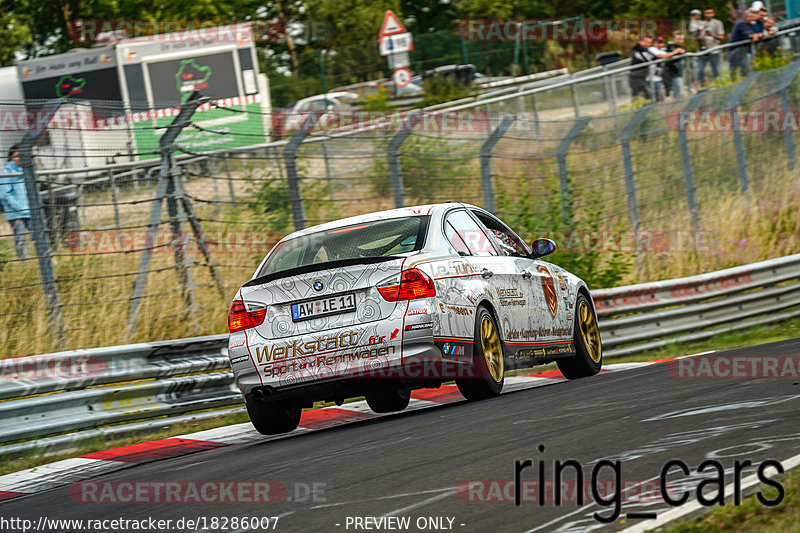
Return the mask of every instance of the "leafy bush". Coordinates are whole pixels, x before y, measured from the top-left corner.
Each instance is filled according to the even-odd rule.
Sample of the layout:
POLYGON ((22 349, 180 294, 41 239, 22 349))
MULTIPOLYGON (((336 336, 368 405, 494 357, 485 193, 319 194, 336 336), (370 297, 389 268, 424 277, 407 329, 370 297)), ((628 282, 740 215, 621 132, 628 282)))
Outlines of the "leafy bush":
MULTIPOLYGON (((412 135, 402 144, 399 154, 399 162, 405 196, 408 204, 418 202, 423 203, 462 198, 466 187, 468 163, 464 158, 453 152, 453 147, 448 144, 446 140, 430 136, 412 135)), ((381 196, 391 196, 392 190, 387 157, 375 158, 370 176, 374 191, 381 196)), ((388 141, 381 141, 376 151, 386 154, 388 147, 388 141)))
POLYGON ((473 86, 459 83, 451 76, 435 76, 425 80, 422 85, 424 96, 422 107, 426 107, 465 98, 472 96, 475 92, 473 86))
MULTIPOLYGON (((576 219, 571 211, 572 200, 569 195, 565 198, 566 210, 562 208, 562 201, 556 178, 551 178, 546 185, 545 198, 536 200, 529 187, 523 186, 521 190, 511 193, 503 183, 499 183, 496 198, 499 216, 528 242, 540 237, 552 238, 558 246, 557 251, 547 259, 579 276, 592 288, 616 287, 631 270, 633 254, 620 251, 622 243, 616 242, 616 250, 606 251, 599 240, 602 232, 599 222, 602 218, 603 208, 599 194, 587 193, 583 198, 585 203, 580 219, 576 219)), ((611 233, 611 238, 616 240, 626 228, 616 225, 611 233)))

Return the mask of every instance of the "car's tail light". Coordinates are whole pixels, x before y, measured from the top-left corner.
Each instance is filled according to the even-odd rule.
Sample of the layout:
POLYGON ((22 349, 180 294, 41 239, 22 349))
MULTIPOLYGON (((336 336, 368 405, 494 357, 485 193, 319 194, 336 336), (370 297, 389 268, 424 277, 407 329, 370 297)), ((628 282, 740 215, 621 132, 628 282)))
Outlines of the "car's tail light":
POLYGON ((388 301, 399 301, 430 297, 436 296, 436 291, 434 283, 432 279, 420 270, 413 268, 402 272, 399 278, 399 283, 396 278, 378 286, 378 289, 383 298, 388 301))
POLYGON ((266 315, 266 306, 258 304, 251 304, 250 309, 247 308, 242 300, 234 300, 231 304, 228 314, 228 326, 231 333, 257 326, 263 323, 266 315))

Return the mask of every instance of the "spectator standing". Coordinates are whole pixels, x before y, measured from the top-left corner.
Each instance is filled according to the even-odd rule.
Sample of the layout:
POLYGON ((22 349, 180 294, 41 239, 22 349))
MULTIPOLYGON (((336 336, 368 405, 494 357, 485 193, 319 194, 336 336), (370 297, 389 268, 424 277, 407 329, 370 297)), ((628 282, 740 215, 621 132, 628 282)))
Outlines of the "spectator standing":
POLYGON ((649 36, 642 36, 631 52, 631 66, 641 65, 629 71, 629 81, 631 92, 631 96, 634 98, 640 94, 646 97, 650 96, 647 81, 649 73, 649 68, 644 65, 655 60, 655 57, 647 50, 653 45, 653 39, 649 36))
POLYGON ((760 41, 764 35, 756 30, 756 22, 759 16, 759 10, 751 7, 745 13, 744 18, 736 22, 732 31, 730 42, 740 44, 729 49, 728 58, 732 77, 736 72, 745 77, 749 72, 750 48, 750 43, 760 41))
POLYGON ((668 43, 664 49, 667 53, 667 57, 673 58, 664 65, 663 74, 665 90, 667 95, 679 99, 682 95, 683 80, 682 75, 683 62, 681 57, 673 57, 682 55, 686 50, 683 48, 685 36, 681 31, 674 32, 672 41, 668 43))
POLYGON ((692 9, 690 12, 690 17, 688 29, 689 33, 692 38, 701 31, 705 21, 702 20, 702 12, 698 9, 692 9))
MULTIPOLYGON (((15 251, 18 257, 22 259, 26 258, 25 243, 25 237, 31 230, 30 209, 23 175, 10 178, 0 178, 0 203, 4 215, 11 226, 14 236, 15 251)), ((21 166, 20 154, 17 145, 13 145, 8 152, 8 161, 1 174, 12 174, 24 172, 21 166)))
MULTIPOLYGON (((674 56, 685 52, 684 48, 677 48, 670 52, 665 49, 666 43, 662 37, 657 37, 654 42, 653 46, 647 50, 657 59, 668 59, 674 56)), ((663 63, 652 66, 651 75, 655 89, 655 93, 658 100, 661 100, 662 90, 661 90, 664 83, 664 79, 668 65, 668 63, 663 63)), ((667 94, 669 94, 669 90, 666 90, 667 94)))
MULTIPOLYGON (((699 50, 701 52, 718 46, 724 40, 724 27, 722 23, 719 19, 714 18, 715 13, 712 8, 705 8, 704 13, 705 19, 698 24, 695 25, 691 37, 698 42, 699 50)), ((705 73, 706 65, 710 65, 711 69, 712 78, 717 78, 719 75, 719 51, 704 54, 697 57, 698 62, 697 79, 703 84, 705 80, 705 73)))

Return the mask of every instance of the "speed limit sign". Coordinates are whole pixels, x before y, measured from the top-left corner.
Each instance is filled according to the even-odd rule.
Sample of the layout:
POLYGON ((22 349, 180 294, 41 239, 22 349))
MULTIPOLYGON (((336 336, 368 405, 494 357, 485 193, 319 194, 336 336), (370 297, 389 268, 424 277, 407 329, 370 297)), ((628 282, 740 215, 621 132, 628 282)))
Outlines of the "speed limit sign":
POLYGON ((409 85, 411 78, 411 71, 407 68, 399 68, 394 71, 393 76, 393 80, 395 84, 398 88, 403 88, 409 85))

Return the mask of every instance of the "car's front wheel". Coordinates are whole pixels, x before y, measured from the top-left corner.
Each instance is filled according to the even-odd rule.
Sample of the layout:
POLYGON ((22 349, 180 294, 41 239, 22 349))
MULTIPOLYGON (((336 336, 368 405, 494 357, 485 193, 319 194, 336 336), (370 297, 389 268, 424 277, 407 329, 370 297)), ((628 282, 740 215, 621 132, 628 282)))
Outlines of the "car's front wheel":
POLYGON ((270 435, 290 432, 297 428, 300 421, 302 409, 297 405, 281 402, 265 402, 252 399, 246 399, 246 408, 252 424, 258 432, 264 435, 270 435))
POLYGON ((587 297, 579 293, 575 306, 574 343, 576 352, 574 356, 557 360, 558 367, 563 375, 569 379, 576 379, 597 374, 602 366, 602 345, 597 321, 587 297))
POLYGON ((458 389, 465 398, 472 401, 499 395, 503 388, 505 371, 502 344, 498 327, 490 312, 485 308, 481 306, 477 309, 476 316, 475 335, 473 347, 472 372, 468 378, 455 379, 458 389))

